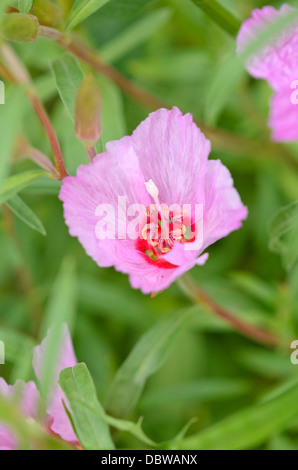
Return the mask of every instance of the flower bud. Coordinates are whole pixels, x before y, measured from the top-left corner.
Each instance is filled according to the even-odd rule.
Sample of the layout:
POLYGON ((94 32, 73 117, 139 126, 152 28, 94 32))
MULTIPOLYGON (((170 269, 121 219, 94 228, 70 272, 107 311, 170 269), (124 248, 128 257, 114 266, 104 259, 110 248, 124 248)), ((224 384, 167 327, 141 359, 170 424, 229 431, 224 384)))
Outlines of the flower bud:
POLYGON ((29 14, 15 13, 12 13, 5 15, 1 23, 0 29, 2 36, 6 39, 11 41, 24 43, 36 41, 39 31, 39 24, 38 19, 34 16, 29 14))
POLYGON ((39 20, 40 24, 47 26, 51 26, 53 27, 57 25, 61 20, 63 15, 62 11, 58 5, 49 0, 34 0, 32 11, 36 16, 39 20))
POLYGON ((97 82, 91 74, 87 74, 79 86, 76 97, 75 106, 75 132, 77 137, 83 144, 86 149, 94 147, 101 134, 101 94, 97 82))

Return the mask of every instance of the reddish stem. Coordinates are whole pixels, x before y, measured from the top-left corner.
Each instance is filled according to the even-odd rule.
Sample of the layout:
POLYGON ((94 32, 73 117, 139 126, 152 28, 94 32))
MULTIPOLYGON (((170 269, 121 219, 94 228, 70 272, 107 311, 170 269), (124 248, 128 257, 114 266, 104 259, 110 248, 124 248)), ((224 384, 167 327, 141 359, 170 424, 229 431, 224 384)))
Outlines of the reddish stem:
POLYGON ((44 107, 35 93, 30 90, 28 94, 30 99, 39 118, 46 132, 51 146, 58 171, 62 180, 65 177, 69 176, 66 170, 60 146, 54 130, 44 107))
POLYGON ((225 321, 229 323, 232 327, 243 335, 259 343, 275 348, 279 345, 279 341, 277 337, 269 332, 247 323, 244 321, 236 317, 216 303, 204 290, 196 284, 190 276, 185 275, 178 281, 183 291, 197 304, 203 304, 209 308, 214 313, 225 321))

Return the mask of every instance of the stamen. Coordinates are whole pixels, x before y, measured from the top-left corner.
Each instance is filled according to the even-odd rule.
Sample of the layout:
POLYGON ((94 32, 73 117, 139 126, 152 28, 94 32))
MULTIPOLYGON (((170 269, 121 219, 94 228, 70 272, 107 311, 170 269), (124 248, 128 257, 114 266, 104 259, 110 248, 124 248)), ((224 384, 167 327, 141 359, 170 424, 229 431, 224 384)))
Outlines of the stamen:
POLYGON ((159 190, 153 181, 151 180, 145 183, 147 191, 152 198, 154 202, 146 207, 145 212, 147 218, 147 222, 141 231, 141 239, 146 240, 143 251, 152 261, 161 261, 163 256, 170 252, 174 247, 176 243, 183 243, 189 241, 189 234, 191 230, 191 227, 185 225, 184 218, 187 213, 187 211, 175 208, 170 210, 165 204, 161 205, 159 199, 159 190))
POLYGON ((157 239, 158 231, 158 229, 156 225, 152 223, 150 224, 146 224, 143 228, 141 234, 142 232, 142 235, 143 239, 147 240, 148 238, 148 232, 150 236, 150 239, 157 239))
POLYGON ((157 187, 151 178, 148 182, 145 182, 146 189, 149 194, 153 199, 156 203, 158 201, 159 191, 157 187))
POLYGON ((159 214, 160 212, 161 221, 163 225, 162 230, 168 232, 168 226, 165 218, 164 211, 159 201, 159 190, 151 178, 148 182, 145 182, 146 189, 149 194, 153 199, 158 209, 159 214))

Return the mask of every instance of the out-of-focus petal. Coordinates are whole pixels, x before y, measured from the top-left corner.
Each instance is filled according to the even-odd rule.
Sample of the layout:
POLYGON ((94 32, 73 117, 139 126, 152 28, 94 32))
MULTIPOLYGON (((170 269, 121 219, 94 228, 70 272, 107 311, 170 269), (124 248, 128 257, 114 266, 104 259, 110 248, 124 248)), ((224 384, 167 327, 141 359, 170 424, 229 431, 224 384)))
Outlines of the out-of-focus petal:
MULTIPOLYGON (((263 46, 247 61, 246 66, 250 74, 256 78, 267 80, 273 89, 277 90, 286 86, 291 81, 298 78, 294 76, 294 72, 298 69, 298 20, 294 25, 288 26, 284 31, 280 32, 272 38, 263 46)), ((269 6, 252 11, 252 17, 246 20, 242 25, 237 38, 237 49, 238 53, 244 51, 246 47, 259 37, 263 31, 267 29, 278 20, 284 16, 297 11, 285 3, 279 10, 269 6)))
POLYGON ((248 213, 247 209, 243 204, 237 191, 234 187, 233 180, 229 171, 219 160, 210 160, 208 163, 208 170, 205 183, 206 198, 204 212, 204 249, 218 240, 226 236, 235 230, 240 228, 243 220, 247 217, 248 213))
POLYGON ((13 434, 9 428, 0 424, 0 450, 17 450, 17 442, 13 434))
MULTIPOLYGON (((27 383, 19 380, 13 385, 8 385, 4 379, 0 377, 0 393, 5 399, 11 400, 15 398, 19 400, 20 406, 24 414, 24 419, 29 417, 34 418, 36 417, 40 396, 38 391, 34 382, 31 381, 27 383)), ((0 450, 16 450, 18 446, 16 438, 15 438, 12 430, 7 426, 0 423, 0 450)))
POLYGON ((291 101, 291 97, 294 91, 290 86, 274 93, 271 103, 271 109, 269 121, 269 124, 273 131, 272 136, 273 140, 278 141, 291 141, 298 140, 298 104, 291 101))
MULTIPOLYGON (((48 400, 47 412, 49 420, 49 428, 55 433, 61 436, 65 440, 69 442, 77 442, 77 438, 75 435, 70 422, 63 405, 63 400, 67 406, 67 401, 61 389, 58 384, 58 380, 60 371, 68 367, 73 367, 77 362, 73 347, 72 342, 67 326, 65 324, 64 328, 64 332, 54 376, 53 383, 48 400)), ((39 380, 42 380, 43 367, 45 356, 48 338, 52 330, 49 330, 47 337, 42 342, 39 346, 35 347, 33 355, 33 367, 36 375, 39 380)))

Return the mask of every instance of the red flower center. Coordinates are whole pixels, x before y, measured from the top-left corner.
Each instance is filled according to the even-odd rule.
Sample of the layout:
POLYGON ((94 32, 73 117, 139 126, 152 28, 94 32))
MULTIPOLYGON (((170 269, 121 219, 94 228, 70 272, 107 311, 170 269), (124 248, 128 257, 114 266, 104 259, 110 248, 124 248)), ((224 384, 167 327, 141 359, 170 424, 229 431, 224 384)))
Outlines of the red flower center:
POLYGON ((147 262, 163 268, 170 269, 178 267, 164 259, 164 255, 171 251, 176 243, 187 243, 195 240, 195 235, 193 231, 193 226, 190 221, 190 217, 181 209, 169 210, 167 206, 159 207, 156 205, 151 205, 146 207, 146 220, 136 243, 136 248, 143 253, 147 262))

